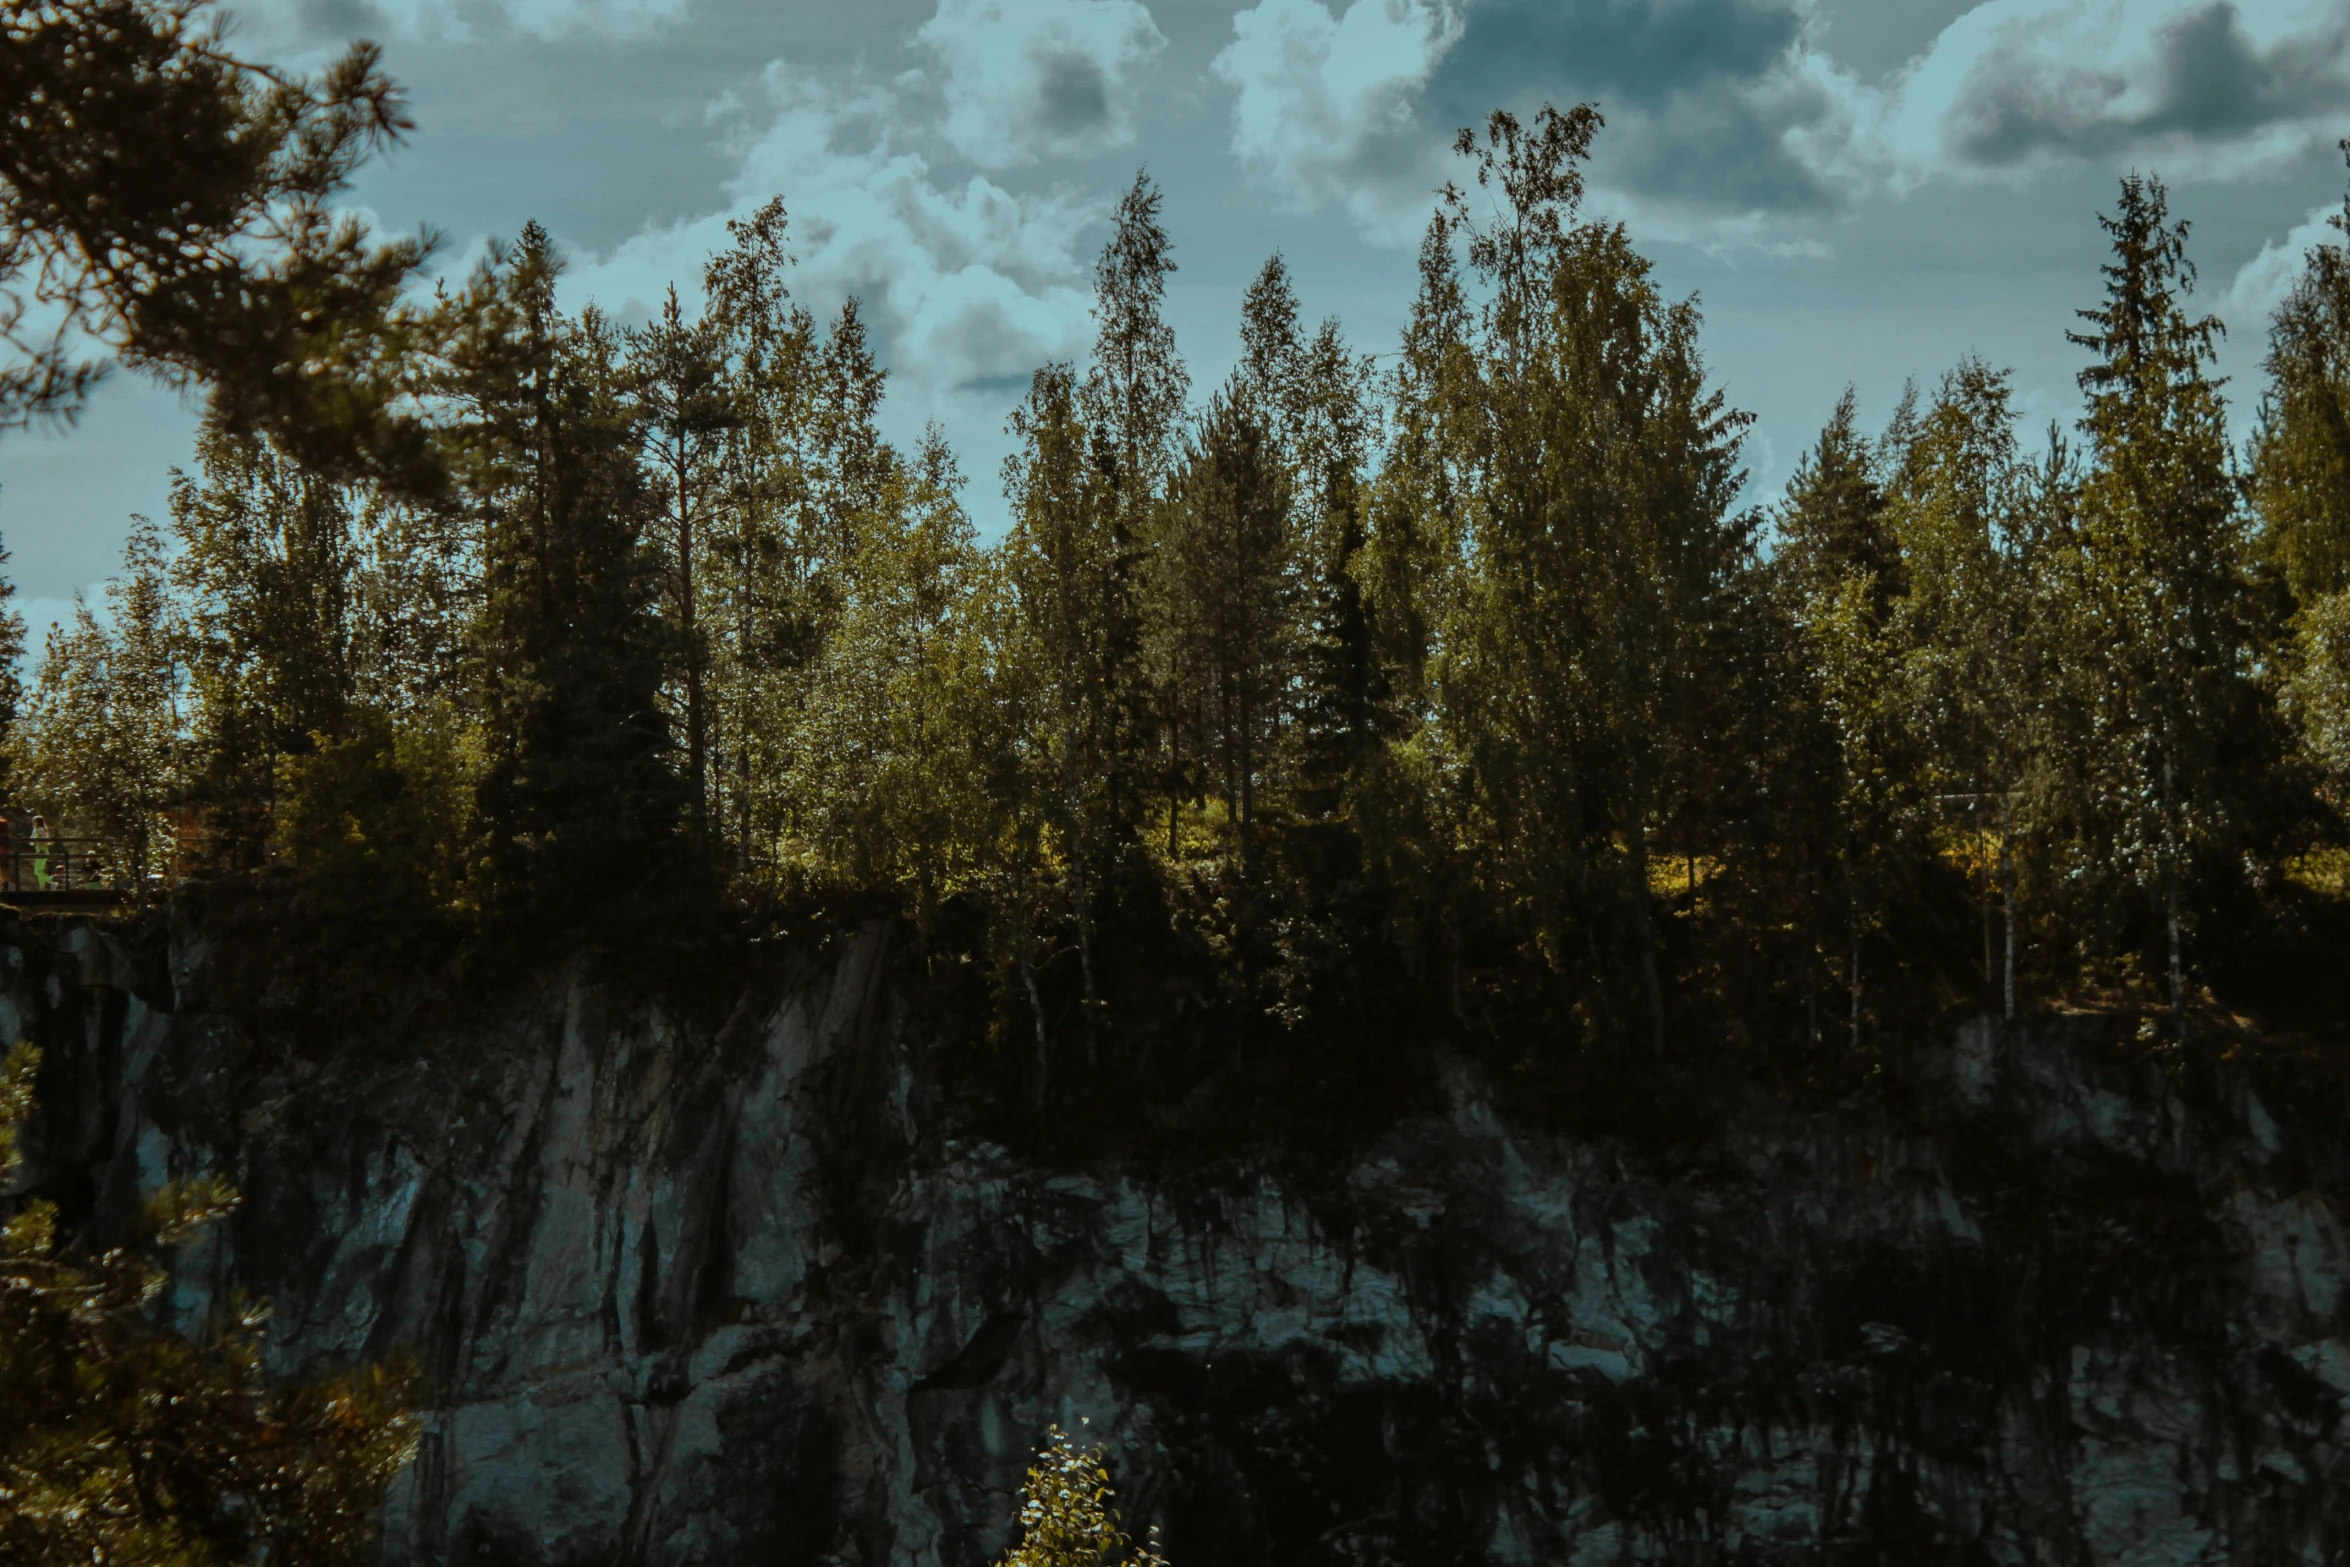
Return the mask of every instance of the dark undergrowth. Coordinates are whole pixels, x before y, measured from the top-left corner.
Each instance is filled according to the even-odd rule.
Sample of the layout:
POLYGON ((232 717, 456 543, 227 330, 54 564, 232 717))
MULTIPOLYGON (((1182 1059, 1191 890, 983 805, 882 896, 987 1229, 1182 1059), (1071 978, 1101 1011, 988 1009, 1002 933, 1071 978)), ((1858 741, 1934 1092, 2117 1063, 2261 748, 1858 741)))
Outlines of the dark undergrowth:
MULTIPOLYGON (((854 939, 884 932, 888 1025, 924 1057, 936 1136, 991 1140, 1054 1168, 1118 1162, 1175 1170, 1267 1157, 1313 1168, 1447 1106, 1446 1063, 1471 1063, 1492 1086, 1497 1112, 1524 1130, 1608 1140, 1640 1161, 1703 1165, 1728 1126, 1767 1106, 1774 1115, 1893 1100, 1903 1052, 1999 1005, 1970 919, 1900 932, 1873 953, 1857 1031, 1848 993, 1820 984, 1821 962, 1715 926, 1690 897, 1668 907, 1661 948, 1676 978, 1653 1010, 1634 992, 1571 995, 1498 930, 1409 940, 1345 907, 1345 889, 1314 903, 1252 908, 1245 888, 1205 879, 1127 889, 1091 930, 1091 966, 1069 930, 1038 943, 1025 979, 1007 953, 998 911, 964 896, 915 921, 884 898, 810 897, 731 907, 694 892, 587 912, 567 931, 554 921, 446 916, 328 897, 294 876, 267 874, 188 885, 173 905, 105 922, 133 958, 149 1005, 192 1002, 246 1041, 239 1071, 293 1078, 313 1093, 365 1097, 387 1081, 443 1081, 452 1095, 495 1092, 498 1020, 531 1013, 565 986, 584 983, 615 1013, 652 1008, 715 1048, 744 1013, 828 975, 854 939)), ((2151 987, 2022 974, 2023 1010, 2097 1012, 2112 1050, 2187 1072, 2227 1060, 2288 1084, 2285 1103, 2350 1101, 2350 905, 2290 886, 2261 906, 2206 913, 2200 938, 2208 987, 2179 1026, 2151 987)), ((27 927, 42 946, 72 922, 50 917, 27 927)))

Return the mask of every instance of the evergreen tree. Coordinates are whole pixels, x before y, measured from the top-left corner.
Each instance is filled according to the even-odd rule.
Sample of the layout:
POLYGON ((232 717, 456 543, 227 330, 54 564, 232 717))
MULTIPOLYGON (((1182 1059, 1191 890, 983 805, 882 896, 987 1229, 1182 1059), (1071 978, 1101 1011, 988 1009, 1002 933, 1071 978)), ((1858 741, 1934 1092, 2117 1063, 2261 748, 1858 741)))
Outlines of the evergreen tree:
POLYGON ((1369 493, 1366 478, 1377 433, 1372 360, 1352 354, 1334 318, 1325 321, 1303 348, 1296 484, 1305 492, 1306 523, 1299 544, 1304 614, 1299 713, 1301 802, 1311 814, 1329 814, 1380 737, 1385 699, 1368 600, 1359 576, 1368 540, 1369 493))
POLYGON ((1859 576, 1867 581, 1872 602, 1880 610, 1906 587, 1898 546, 1886 518, 1886 498, 1875 445, 1859 430, 1855 392, 1847 386, 1815 444, 1800 460, 1775 519, 1775 570, 1799 604, 1838 590, 1847 577, 1859 576))
POLYGON ((1463 548, 1468 500, 1474 485, 1465 425, 1475 404, 1470 308, 1456 258, 1457 237, 1447 209, 1437 207, 1417 255, 1419 282, 1395 367, 1385 389, 1391 437, 1368 498, 1366 536, 1351 573, 1365 601, 1370 688, 1386 698, 1386 743, 1363 753, 1353 810, 1371 868, 1403 894, 1394 911, 1411 947, 1424 955, 1437 944, 1437 928, 1458 929, 1445 908, 1464 876, 1455 837, 1440 829, 1439 746, 1431 668, 1438 628, 1449 618, 1462 575, 1447 568, 1463 548))
POLYGON ((2075 547, 2052 563, 2065 575, 2064 591, 2043 600, 2069 604, 2061 666, 2074 672, 2065 692, 2079 746, 2054 760, 2065 776, 2060 798, 2077 826, 2081 870, 2093 879, 2117 878, 2149 899, 2174 1016, 2187 1001, 2187 884, 2198 860, 2240 859, 2244 784, 2230 769, 2252 759, 2229 754, 2248 725, 2256 725, 2246 531, 2235 501, 2219 387, 2205 373, 2221 323, 2187 315, 2181 298, 2194 287, 2185 221, 2172 222, 2160 180, 2125 177, 2117 212, 2099 219, 2113 241, 2103 304, 2080 313, 2091 329, 2067 335, 2096 356, 2080 378, 2090 404, 2083 422, 2091 465, 2080 495, 2075 547))
POLYGON ((673 284, 667 292, 661 317, 651 327, 630 335, 630 365, 644 410, 650 457, 667 509, 666 523, 672 539, 667 604, 674 623, 683 688, 682 715, 686 744, 686 794, 692 841, 698 852, 707 850, 708 772, 708 727, 704 677, 709 663, 708 638, 698 610, 704 590, 697 568, 697 533, 707 549, 708 515, 716 503, 720 439, 734 417, 725 385, 718 326, 710 319, 685 320, 673 284))
MULTIPOLYGON (((1778 546, 1771 569, 1799 654, 1807 714, 1815 714, 1827 741, 1825 761, 1833 807, 1831 828, 1823 834, 1792 835, 1796 844, 1820 844, 1826 863, 1815 873, 1835 913, 1836 938, 1819 944, 1832 952, 1845 997, 1849 1045, 1861 1047, 1866 990, 1866 950, 1882 928, 1905 826, 1914 826, 1918 780, 1898 677, 1901 649, 1892 621, 1907 578, 1891 525, 1880 449, 1858 429, 1856 400, 1847 387, 1813 448, 1800 460, 1775 519, 1778 546)), ((1909 431, 1906 401, 1888 445, 1909 431)))
POLYGON ((1302 425, 1306 391, 1304 383, 1304 351, 1298 303, 1285 260, 1277 251, 1267 261, 1244 294, 1241 321, 1242 356, 1228 394, 1247 401, 1288 460, 1294 460, 1303 436, 1302 425))
POLYGON ((821 504, 843 559, 862 548, 859 519, 880 507, 884 490, 896 473, 897 456, 879 436, 878 416, 888 377, 873 357, 859 303, 853 295, 846 299, 825 336, 820 364, 821 394, 817 410, 818 436, 826 494, 821 504))
POLYGON ((493 252, 458 305, 443 383, 456 408, 451 435, 475 514, 484 581, 480 643, 488 756, 479 796, 486 898, 497 907, 578 922, 647 904, 659 888, 690 894, 696 868, 677 853, 681 800, 660 693, 668 670, 665 638, 652 613, 660 578, 647 541, 661 501, 640 465, 642 414, 627 385, 618 333, 593 310, 574 322, 559 315, 552 295, 558 264, 545 232, 533 223, 513 249, 493 252))
POLYGON ((1301 800, 1318 816, 1334 810, 1353 770, 1374 739, 1375 665, 1366 601, 1354 571, 1367 539, 1365 475, 1374 434, 1372 362, 1352 355, 1334 318, 1306 337, 1285 261, 1276 253, 1243 297, 1243 355, 1229 395, 1251 408, 1264 425, 1285 475, 1290 502, 1285 551, 1293 577, 1291 637, 1295 644, 1294 697, 1284 703, 1280 766, 1304 792, 1301 800))
POLYGON ((1188 374, 1162 312, 1167 278, 1175 272, 1171 241, 1159 217, 1163 196, 1146 172, 1140 172, 1116 209, 1114 231, 1096 264, 1094 314, 1097 330, 1092 367, 1084 383, 1084 416, 1104 434, 1110 460, 1103 464, 1122 519, 1143 515, 1164 483, 1188 393, 1188 374))

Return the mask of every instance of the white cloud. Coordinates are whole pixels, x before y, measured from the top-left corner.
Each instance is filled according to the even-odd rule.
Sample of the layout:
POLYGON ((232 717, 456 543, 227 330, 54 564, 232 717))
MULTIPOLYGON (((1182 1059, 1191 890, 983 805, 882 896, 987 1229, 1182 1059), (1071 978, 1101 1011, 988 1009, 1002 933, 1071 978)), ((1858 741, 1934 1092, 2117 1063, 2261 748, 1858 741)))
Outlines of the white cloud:
POLYGON ((1862 87, 1832 66, 1817 73, 1822 86, 1845 100, 1843 111, 1804 131, 1800 145, 1820 168, 1845 175, 1865 169, 1896 190, 1939 176, 2023 178, 2054 164, 2090 159, 2159 160, 2168 172, 2217 177, 2249 172, 2300 156, 2334 134, 2350 79, 2350 16, 2337 0, 2275 0, 2246 10, 2231 0, 1989 0, 1950 23, 1925 53, 1882 90, 1862 87))
POLYGON ((941 0, 936 14, 914 36, 937 56, 947 110, 944 133, 952 146, 975 165, 992 170, 1029 164, 1041 156, 1078 157, 1128 145, 1134 140, 1134 78, 1166 45, 1147 8, 1136 0, 941 0))
POLYGON ((2302 272, 2308 251, 2320 244, 2341 247, 2345 235, 2329 221, 2341 213, 2340 204, 2330 203, 2313 209, 2302 223, 2290 230, 2282 240, 2265 241, 2259 253, 2243 264, 2224 291, 2214 300, 2212 309, 2236 331, 2261 331, 2302 272))
POLYGON ((1018 195, 981 176, 942 180, 921 150, 921 82, 836 85, 780 61, 765 73, 767 124, 742 144, 726 210, 637 236, 570 272, 564 288, 570 301, 593 300, 625 320, 651 311, 671 281, 692 298, 706 257, 729 243, 724 223, 781 194, 791 215, 794 293, 822 316, 854 294, 891 376, 890 425, 906 433, 930 416, 965 424, 978 417, 997 418, 1037 364, 1080 354, 1090 335, 1087 226, 1103 215, 1107 203, 1061 187, 1018 195))
POLYGON ((1617 188, 1591 188, 1584 210, 1591 216, 1623 224, 1646 243, 1687 245, 1726 265, 1737 266, 1752 261, 1819 261, 1834 257, 1835 247, 1815 234, 1795 231, 1771 213, 1759 211, 1700 210, 1686 203, 1653 200, 1617 188))
POLYGON ((579 31, 619 37, 643 37, 684 16, 688 0, 504 0, 502 8, 508 21, 520 32, 543 38, 555 38, 579 31))
POLYGON ((1231 151, 1253 179, 1279 194, 1319 204, 1340 201, 1365 228, 1393 236, 1414 230, 1428 209, 1429 190, 1441 177, 1439 155, 1419 112, 1427 81, 1463 32, 1462 12, 1447 0, 1353 0, 1336 16, 1318 0, 1263 0, 1233 17, 1234 38, 1212 63, 1215 74, 1235 90, 1231 119, 1231 151))
MULTIPOLYGON (((1865 82, 1826 52, 1828 35, 1809 3, 1797 3, 1782 45, 1728 68, 1682 51, 1689 79, 1649 84, 1639 93, 1600 91, 1612 123, 1596 163, 1603 202, 1643 216, 1654 236, 1770 253, 1815 248, 1797 214, 1878 193, 1902 194, 1941 180, 2025 180, 2056 164, 2150 165, 2175 178, 2234 177, 2281 167, 2341 134, 2341 106, 2350 100, 2350 4, 2329 0, 1985 0, 1951 22, 1917 59, 1882 83, 1865 82)), ((1587 28, 1593 55, 1562 45, 1529 58, 1525 7, 1500 0, 1345 0, 1262 0, 1240 13, 1214 71, 1234 90, 1230 151, 1252 178, 1294 200, 1346 206, 1372 234, 1398 238, 1416 228, 1431 186, 1443 177, 1445 130, 1430 94, 1458 91, 1461 77, 1501 101, 1574 98, 1650 59, 1653 41, 1635 25, 1587 28)), ((1653 0, 1655 28, 1672 19, 1667 0, 1653 0)))
POLYGON ((587 35, 626 40, 643 39, 684 20, 691 0, 246 0, 237 7, 239 17, 292 44, 360 36, 418 39, 465 43, 506 34, 548 40, 587 35))

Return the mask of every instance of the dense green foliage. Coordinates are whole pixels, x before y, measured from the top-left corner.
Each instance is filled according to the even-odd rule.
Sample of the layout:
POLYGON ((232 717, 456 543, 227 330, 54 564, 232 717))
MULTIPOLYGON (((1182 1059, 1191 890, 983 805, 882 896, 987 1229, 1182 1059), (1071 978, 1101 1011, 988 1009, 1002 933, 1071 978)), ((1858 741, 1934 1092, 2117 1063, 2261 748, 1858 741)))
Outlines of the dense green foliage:
POLYGON ((734 224, 691 309, 676 291, 643 328, 557 308, 558 255, 535 225, 408 322, 399 381, 445 484, 423 488, 319 461, 265 425, 217 422, 174 492, 169 530, 139 530, 111 609, 61 628, 41 661, 13 747, 23 802, 114 841, 137 873, 277 871, 375 933, 486 930, 556 943, 817 908, 903 913, 935 952, 960 954, 1020 1095, 1186 1089, 1217 1062, 1286 1060, 1327 1089, 1378 1079, 1377 1052, 1406 1035, 1471 1043, 1541 1071, 1684 1070, 1721 1045, 1797 1073, 1846 1071, 1899 1016, 2095 990, 2189 1017, 2208 1001, 2283 1007, 2278 958, 2336 918, 2350 728, 2344 251, 2320 246, 2275 325, 2265 420, 2248 454, 2231 452, 2186 241, 2157 180, 2122 182, 2101 300, 2082 312, 2084 417, 2027 453, 2004 372, 1969 359, 1870 434, 1847 395, 1775 506, 1744 506, 1743 415, 1707 380, 1695 302, 1667 299, 1622 227, 1584 214, 1581 169, 1601 118, 1582 107, 1461 136, 1475 191, 1446 190, 1421 248, 1418 298, 1389 370, 1306 318, 1276 256, 1246 295, 1238 368, 1196 398, 1161 308, 1175 253, 1147 177, 1121 201, 1099 267, 1091 360, 1040 368, 1011 421, 1007 532, 980 542, 942 438, 906 453, 879 433, 884 382, 854 301, 825 323, 796 301, 782 202, 734 224))

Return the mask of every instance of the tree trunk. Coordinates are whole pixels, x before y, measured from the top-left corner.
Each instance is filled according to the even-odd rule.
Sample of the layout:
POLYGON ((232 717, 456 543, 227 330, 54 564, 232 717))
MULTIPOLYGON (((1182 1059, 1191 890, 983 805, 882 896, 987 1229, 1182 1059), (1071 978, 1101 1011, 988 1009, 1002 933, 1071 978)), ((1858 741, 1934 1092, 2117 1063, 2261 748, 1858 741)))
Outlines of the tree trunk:
POLYGON ((1072 900, 1076 918, 1084 1001, 1085 1029, 1089 1063, 1095 1047, 1094 1032, 1097 995, 1090 939, 1090 901, 1089 870, 1084 841, 1084 819, 1081 799, 1071 799, 1071 829, 1069 838, 1072 900))
POLYGON ((1031 917, 1024 899, 1015 932, 1017 965, 1033 1012, 1038 1061, 1037 1100, 1040 1107, 1046 1099, 1049 1069, 1049 1055, 1045 1016, 1031 961, 1031 917))
POLYGON ((697 854, 707 851, 706 733, 702 685, 702 655, 697 631, 692 516, 688 482, 689 464, 683 438, 679 439, 672 465, 677 497, 680 623, 685 645, 687 700, 690 829, 697 854))
MULTIPOLYGON (((1993 925, 1993 907, 1995 896, 1995 870, 1986 862, 1981 903, 1982 970, 1987 992, 1998 983, 1998 973, 1994 958, 1993 925)), ((1980 852, 1983 833, 1981 806, 1985 797, 1978 792, 1972 807, 1976 840, 1976 852, 1980 852)))
POLYGON ((1241 871, 1245 880, 1251 868, 1251 831, 1253 820, 1254 711, 1244 698, 1240 705, 1241 719, 1239 734, 1239 838, 1241 871))
POLYGON ((2178 843, 2175 800, 2175 749, 2166 718, 2163 764, 2163 823, 2165 895, 2171 1007, 2176 1038, 2185 1040, 2183 959, 2179 900, 2178 843))
MULTIPOLYGON (((738 704, 735 761, 738 833, 737 862, 742 874, 748 876, 753 870, 751 780, 749 725, 738 704)), ((751 596, 748 542, 742 531, 742 520, 738 513, 736 561, 736 678, 739 688, 748 688, 750 661, 750 608, 751 596)))
POLYGON ((1627 843, 1631 863, 1632 893, 1643 980, 1651 1018, 1653 1047, 1661 1054, 1665 1043, 1666 1027, 1654 929, 1645 818, 1645 783, 1635 744, 1627 732, 1624 747, 1628 786, 1627 843))
POLYGON ((1847 971, 1849 1002, 1850 1045, 1856 1056, 1860 1048, 1862 1023, 1862 985, 1860 963, 1861 925, 1857 880, 1850 862, 1850 849, 1848 844, 1846 866, 1848 902, 1849 945, 1847 971))
POLYGON ((2005 917, 2003 1020, 2012 1025, 2016 1014, 2015 958, 2016 936, 2013 858, 2012 853, 2012 791, 2002 794, 2002 828, 2000 869, 2005 917))

